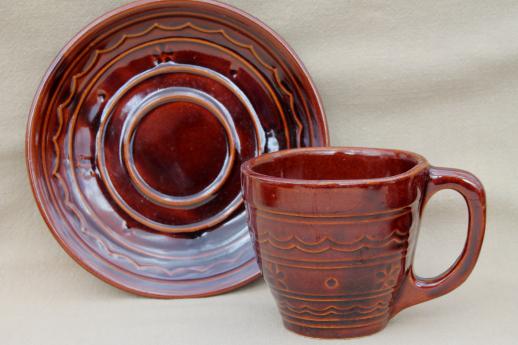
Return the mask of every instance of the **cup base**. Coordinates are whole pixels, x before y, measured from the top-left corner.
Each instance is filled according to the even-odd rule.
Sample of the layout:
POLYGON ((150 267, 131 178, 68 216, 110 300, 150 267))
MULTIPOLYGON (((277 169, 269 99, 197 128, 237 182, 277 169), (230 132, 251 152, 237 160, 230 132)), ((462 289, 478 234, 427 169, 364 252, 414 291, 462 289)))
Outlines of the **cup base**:
POLYGON ((311 327, 294 324, 284 320, 283 323, 286 329, 303 336, 314 338, 329 339, 334 339, 353 338, 371 335, 380 331, 386 327, 387 321, 360 327, 348 328, 327 328, 311 327))

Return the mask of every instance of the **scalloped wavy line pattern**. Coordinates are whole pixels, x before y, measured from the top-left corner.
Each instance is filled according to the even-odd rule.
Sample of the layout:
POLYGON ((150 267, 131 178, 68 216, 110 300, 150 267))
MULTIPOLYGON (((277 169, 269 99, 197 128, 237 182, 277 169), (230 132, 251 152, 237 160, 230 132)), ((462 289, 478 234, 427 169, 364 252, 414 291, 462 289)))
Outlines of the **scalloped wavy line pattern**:
POLYGON ((342 242, 334 240, 326 236, 315 242, 304 241, 293 234, 284 239, 276 238, 271 234, 267 232, 258 235, 258 244, 268 244, 273 247, 278 249, 285 250, 297 249, 307 253, 322 253, 329 250, 333 250, 341 252, 353 252, 358 251, 364 248, 368 248, 372 249, 385 247, 391 244, 402 244, 407 242, 406 233, 396 229, 384 238, 378 239, 372 236, 366 235, 351 242, 342 242))

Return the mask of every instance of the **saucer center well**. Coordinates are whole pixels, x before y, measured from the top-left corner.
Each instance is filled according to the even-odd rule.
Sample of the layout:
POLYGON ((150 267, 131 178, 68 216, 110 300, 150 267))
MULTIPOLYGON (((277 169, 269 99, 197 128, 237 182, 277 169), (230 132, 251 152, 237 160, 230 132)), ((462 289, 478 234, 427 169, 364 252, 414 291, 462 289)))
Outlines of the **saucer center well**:
POLYGON ((141 177, 153 188, 167 195, 180 196, 192 195, 201 191, 215 180, 222 168, 226 159, 228 142, 224 128, 214 116, 206 109, 196 104, 187 102, 170 102, 162 105, 154 109, 144 117, 135 132, 133 147, 135 166, 141 177))
POLYGON ((123 137, 125 165, 135 186, 145 195, 156 202, 179 206, 193 206, 208 199, 223 185, 231 170, 235 154, 235 134, 231 127, 231 116, 223 106, 209 95, 196 90, 180 88, 170 88, 153 95, 144 101, 127 119, 123 137))

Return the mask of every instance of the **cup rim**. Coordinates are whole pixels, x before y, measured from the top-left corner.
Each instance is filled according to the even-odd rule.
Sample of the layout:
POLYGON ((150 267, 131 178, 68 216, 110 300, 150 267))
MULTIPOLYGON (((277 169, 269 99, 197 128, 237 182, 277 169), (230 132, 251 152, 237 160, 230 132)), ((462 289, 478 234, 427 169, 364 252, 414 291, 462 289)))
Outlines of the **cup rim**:
POLYGON ((263 182, 267 182, 284 185, 295 185, 311 187, 334 186, 353 186, 360 185, 385 184, 401 180, 416 174, 429 166, 428 161, 421 155, 410 151, 395 149, 391 149, 360 147, 333 146, 327 147, 311 147, 288 149, 264 154, 250 159, 242 164, 241 171, 243 175, 263 182), (416 163, 413 167, 401 173, 385 177, 357 179, 321 179, 317 180, 313 179, 288 178, 284 177, 273 176, 257 172, 253 169, 260 164, 266 163, 278 158, 287 157, 307 153, 320 153, 330 153, 345 152, 349 154, 356 154, 376 156, 385 153, 404 155, 411 159, 414 159, 416 163))

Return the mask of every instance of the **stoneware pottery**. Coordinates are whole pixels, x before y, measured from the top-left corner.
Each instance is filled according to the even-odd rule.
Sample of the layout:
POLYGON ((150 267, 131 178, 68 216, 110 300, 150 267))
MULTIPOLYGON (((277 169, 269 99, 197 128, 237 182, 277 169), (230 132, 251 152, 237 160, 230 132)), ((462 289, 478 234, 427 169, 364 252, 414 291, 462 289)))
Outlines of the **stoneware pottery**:
POLYGON ((289 148, 327 145, 328 137, 323 111, 316 90, 298 58, 282 39, 258 20, 232 7, 214 2, 190 1, 139 1, 118 9, 96 20, 71 40, 53 62, 37 92, 29 120, 27 134, 27 162, 34 193, 42 214, 56 239, 75 260, 98 277, 122 289, 146 296, 165 297, 206 296, 230 290, 253 280, 259 273, 247 227, 240 185, 240 163, 263 153, 289 148))
POLYGON ((249 213, 249 222, 263 274, 274 296, 286 327, 294 332, 313 337, 332 338, 363 336, 381 330, 391 318, 403 309, 448 293, 464 282, 475 266, 483 241, 485 225, 485 195, 481 182, 470 173, 461 170, 431 167, 424 158, 416 154, 402 151, 358 148, 311 148, 289 150, 265 155, 249 161, 242 166, 244 195, 249 213), (435 278, 425 279, 415 276, 412 268, 421 215, 425 204, 437 192, 444 189, 452 189, 464 196, 469 212, 469 223, 467 239, 461 255, 445 273, 435 278))

